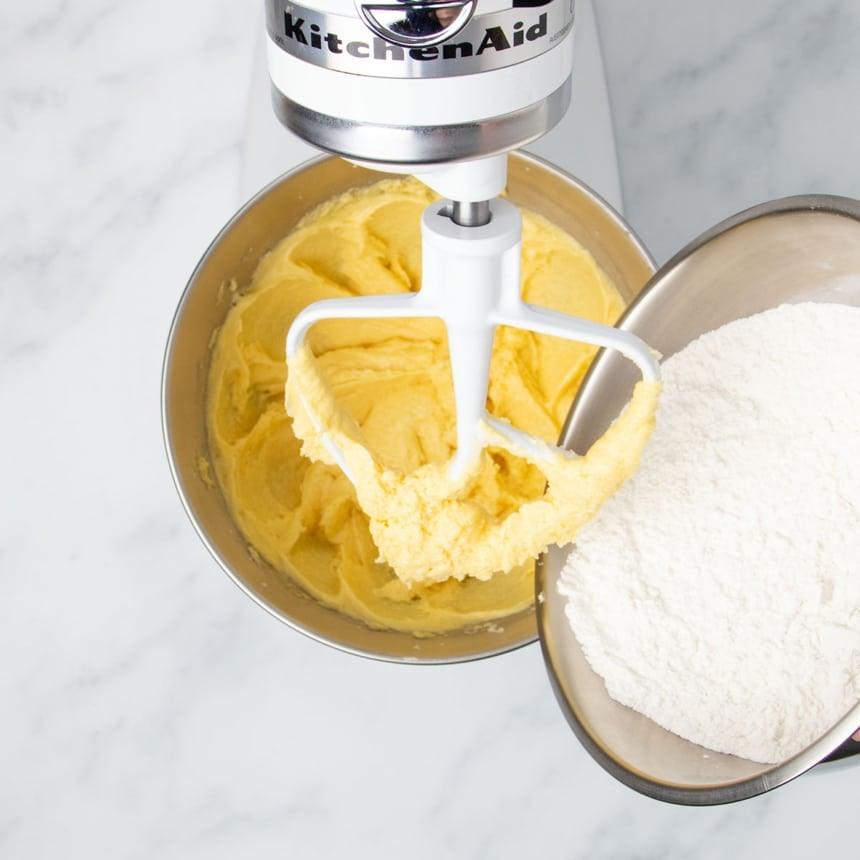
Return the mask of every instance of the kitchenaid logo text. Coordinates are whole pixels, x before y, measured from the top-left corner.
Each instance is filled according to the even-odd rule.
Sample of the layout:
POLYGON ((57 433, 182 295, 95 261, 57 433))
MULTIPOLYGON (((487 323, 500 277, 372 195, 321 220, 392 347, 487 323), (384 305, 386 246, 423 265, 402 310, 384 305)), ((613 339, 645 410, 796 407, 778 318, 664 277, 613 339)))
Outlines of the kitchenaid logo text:
MULTIPOLYGON (((544 39, 548 36, 548 16, 544 11, 530 26, 524 21, 516 21, 508 28, 500 25, 485 27, 480 40, 466 40, 419 48, 406 48, 391 44, 378 37, 369 40, 347 40, 334 32, 326 31, 318 24, 307 24, 305 18, 296 16, 285 10, 284 17, 284 36, 295 44, 332 55, 346 55, 360 60, 369 59, 380 61, 403 61, 407 58, 418 61, 451 60, 481 56, 488 52, 502 52, 544 39)), ((557 33, 552 40, 559 38, 557 33)))

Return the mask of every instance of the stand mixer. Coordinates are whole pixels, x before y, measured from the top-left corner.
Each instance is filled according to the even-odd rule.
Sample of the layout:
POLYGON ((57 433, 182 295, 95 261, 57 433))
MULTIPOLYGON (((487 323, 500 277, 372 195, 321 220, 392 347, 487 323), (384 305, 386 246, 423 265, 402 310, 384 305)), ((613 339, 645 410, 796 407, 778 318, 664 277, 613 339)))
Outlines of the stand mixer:
MULTIPOLYGON (((452 481, 464 474, 483 448, 482 423, 490 426, 514 448, 539 458, 545 445, 484 411, 495 327, 506 325, 615 349, 636 363, 645 379, 659 378, 658 362, 646 344, 629 333, 528 304, 520 296, 521 217, 515 206, 500 198, 506 184, 507 153, 542 136, 561 119, 570 101, 573 50, 573 0, 479 0, 443 0, 392 2, 332 0, 301 6, 286 0, 267 0, 268 61, 275 113, 286 127, 313 145, 358 163, 389 171, 414 174, 445 199, 427 209, 422 218, 422 287, 414 294, 327 300, 309 306, 297 316, 287 335, 287 362, 296 356, 311 325, 326 318, 438 317, 446 324, 457 418, 457 450, 449 468, 452 481)), ((346 458, 304 400, 303 404, 333 459, 351 477, 346 458)))

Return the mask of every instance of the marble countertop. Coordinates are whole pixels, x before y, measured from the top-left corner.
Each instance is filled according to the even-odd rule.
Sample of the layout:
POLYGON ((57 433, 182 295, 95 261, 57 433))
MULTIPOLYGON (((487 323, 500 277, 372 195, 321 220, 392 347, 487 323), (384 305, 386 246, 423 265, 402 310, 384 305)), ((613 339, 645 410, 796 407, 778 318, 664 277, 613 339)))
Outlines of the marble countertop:
MULTIPOLYGON (((158 389, 164 340, 182 288, 201 253, 238 205, 241 150, 258 16, 237 0, 32 3, 8 0, 0 17, 0 138, 3 156, 0 203, 0 401, 4 418, 0 466, 0 856, 6 858, 102 857, 109 858, 363 857, 732 858, 836 856, 851 845, 860 769, 820 769, 766 796, 727 807, 692 809, 661 804, 625 789, 593 763, 569 731, 547 683, 538 646, 468 665, 414 668, 363 661, 320 646, 279 624, 241 594, 211 560, 187 522, 170 479, 161 439, 158 389)), ((661 262, 716 220, 768 198, 810 191, 860 196, 860 169, 857 165, 860 7, 854 0, 727 1, 709 8, 683 0, 597 0, 597 16, 612 103, 626 215, 661 262)))

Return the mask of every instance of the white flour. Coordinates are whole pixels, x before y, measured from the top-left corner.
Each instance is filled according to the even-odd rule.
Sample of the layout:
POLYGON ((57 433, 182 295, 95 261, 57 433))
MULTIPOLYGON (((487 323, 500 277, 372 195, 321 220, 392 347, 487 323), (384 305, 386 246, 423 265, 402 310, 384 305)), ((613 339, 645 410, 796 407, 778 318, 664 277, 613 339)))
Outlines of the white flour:
POLYGON ((558 584, 572 628, 594 670, 603 677, 610 695, 674 732, 705 747, 763 762, 777 762, 801 750, 843 716, 860 698, 860 308, 808 303, 785 306, 732 324, 699 339, 663 364, 665 386, 655 431, 638 472, 581 532, 558 584))

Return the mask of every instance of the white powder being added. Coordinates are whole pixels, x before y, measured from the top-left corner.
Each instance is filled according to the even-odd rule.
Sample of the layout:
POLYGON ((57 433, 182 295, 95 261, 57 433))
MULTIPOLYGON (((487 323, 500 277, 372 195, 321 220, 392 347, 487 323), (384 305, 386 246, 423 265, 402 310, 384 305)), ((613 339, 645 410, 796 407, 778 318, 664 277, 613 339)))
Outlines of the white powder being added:
POLYGON ((593 669, 604 678, 609 695, 677 734, 706 747, 761 762, 778 762, 796 753, 827 730, 860 699, 860 307, 807 303, 784 306, 731 324, 700 338, 663 364, 664 384, 657 426, 637 473, 580 533, 558 583, 571 627, 593 669))

